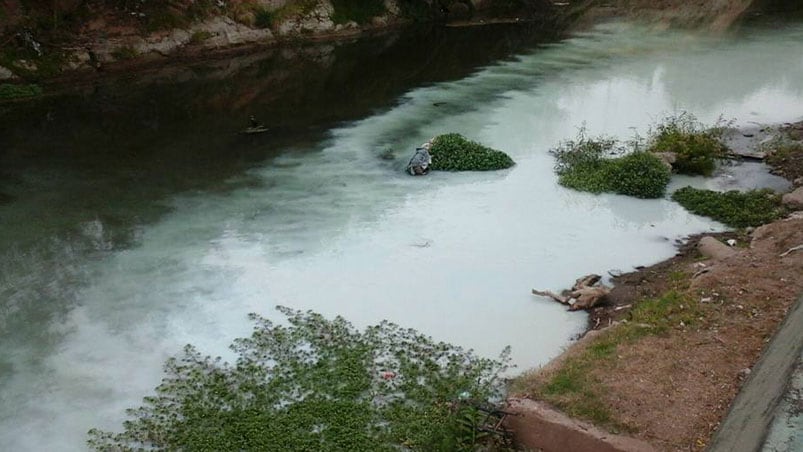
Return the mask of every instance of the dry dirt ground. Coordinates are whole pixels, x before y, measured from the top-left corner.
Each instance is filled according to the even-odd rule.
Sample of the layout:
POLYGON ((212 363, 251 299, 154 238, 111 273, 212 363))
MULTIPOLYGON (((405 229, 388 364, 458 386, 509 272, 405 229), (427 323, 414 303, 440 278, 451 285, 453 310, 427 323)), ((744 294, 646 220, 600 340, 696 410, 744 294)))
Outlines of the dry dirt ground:
MULTIPOLYGON (((635 436, 644 439, 665 450, 698 450, 704 448, 739 389, 746 372, 756 361, 763 348, 799 294, 803 293, 803 252, 796 252, 780 257, 789 248, 803 244, 803 215, 761 227, 754 232, 749 247, 742 249, 735 255, 718 262, 700 260, 693 248, 670 261, 637 273, 623 276, 612 298, 617 305, 634 303, 642 296, 653 296, 674 288, 683 291, 692 303, 700 303, 701 322, 689 327, 678 325, 667 334, 647 337, 635 342, 621 344, 617 349, 617 358, 611 368, 597 376, 607 391, 606 401, 621 423, 636 432, 635 436), (692 279, 691 275, 703 269, 709 270, 692 279)), ((624 318, 623 310, 615 313, 624 318)))
MULTIPOLYGON (((703 258, 695 247, 701 237, 693 237, 681 247, 675 257, 656 265, 617 277, 607 305, 591 310, 590 329, 598 329, 630 319, 632 307, 645 299, 656 298, 671 291, 681 294, 687 305, 679 307, 693 313, 694 321, 672 325, 665 331, 619 342, 612 357, 593 362, 584 381, 599 385, 589 393, 598 397, 611 417, 604 426, 613 431, 624 431, 637 438, 645 440, 660 450, 673 451, 703 450, 728 409, 746 376, 790 307, 803 292, 803 250, 784 253, 791 248, 803 244, 803 212, 795 212, 789 217, 747 232, 732 232, 715 235, 721 239, 737 239, 736 254, 717 261, 703 258)), ((541 398, 571 412, 571 406, 562 406, 562 397, 544 397, 544 385, 553 380, 565 360, 583 353, 595 339, 590 339, 540 371, 523 377, 519 390, 541 398)), ((793 176, 798 174, 801 155, 776 164, 775 171, 793 176)), ((803 123, 792 126, 803 130, 803 123)))

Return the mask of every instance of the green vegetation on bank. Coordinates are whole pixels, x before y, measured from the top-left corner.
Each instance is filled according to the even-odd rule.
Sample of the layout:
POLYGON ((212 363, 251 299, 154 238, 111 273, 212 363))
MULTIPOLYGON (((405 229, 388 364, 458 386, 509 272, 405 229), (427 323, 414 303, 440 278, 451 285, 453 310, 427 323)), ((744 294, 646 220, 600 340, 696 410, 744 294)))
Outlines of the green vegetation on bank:
POLYGON ((140 54, 137 50, 132 47, 128 46, 124 46, 116 49, 111 53, 117 60, 122 61, 131 59, 135 58, 140 54))
POLYGON ((4 84, 0 84, 0 100, 8 100, 22 98, 36 97, 42 94, 43 90, 39 85, 33 84, 4 84))
POLYGON ((680 204, 692 213, 709 217, 726 225, 738 228, 763 225, 784 216, 785 210, 781 204, 781 197, 770 190, 753 190, 745 192, 729 191, 725 193, 689 187, 685 187, 673 193, 672 199, 680 204))
POLYGON ((361 24, 368 23, 374 17, 384 15, 387 11, 383 0, 332 0, 332 4, 334 8, 334 12, 331 18, 335 24, 344 24, 351 21, 361 24))
MULTIPOLYGON (((620 423, 605 400, 605 388, 600 385, 597 372, 604 372, 616 364, 618 345, 632 342, 647 336, 664 334, 671 329, 692 327, 701 315, 700 309, 678 290, 671 290, 659 298, 643 300, 631 310, 628 321, 602 332, 599 336, 592 339, 577 353, 571 354, 554 370, 545 375, 536 374, 522 377, 516 384, 515 390, 523 390, 540 399, 552 404, 571 416, 583 419, 613 430, 629 430, 628 426, 620 423)), ((686 274, 683 280, 689 279, 686 274)), ((677 281, 681 286, 683 281, 677 281)))
POLYGON ((460 134, 453 133, 438 136, 433 140, 430 152, 432 159, 431 169, 446 171, 478 171, 497 170, 512 167, 515 163, 510 156, 505 153, 467 139, 460 134))
POLYGON ((561 185, 578 190, 594 193, 610 192, 642 198, 658 198, 663 196, 671 175, 669 170, 656 155, 641 151, 635 151, 622 155, 626 150, 619 146, 617 141, 606 137, 590 138, 586 135, 585 130, 581 129, 576 139, 564 142, 552 151, 557 161, 555 168, 561 185))
POLYGON ((647 144, 647 151, 657 153, 674 153, 677 159, 673 164, 673 170, 682 174, 711 176, 716 166, 716 161, 724 157, 726 149, 720 142, 722 127, 707 128, 690 113, 684 112, 674 116, 667 117, 650 131, 647 144))
POLYGON ((386 322, 360 331, 340 317, 330 321, 318 314, 279 308, 289 322, 285 327, 252 314, 256 325, 251 337, 236 340, 231 348, 239 355, 235 364, 231 365, 201 354, 189 345, 182 356, 170 359, 164 368, 167 374, 153 396, 145 397, 141 407, 127 411, 131 419, 125 422, 121 434, 91 429, 88 442, 94 450, 182 450, 205 451, 240 450, 335 450, 368 451, 429 450, 472 451, 492 440, 477 430, 483 418, 474 406, 478 403, 491 403, 500 399, 505 385, 499 375, 506 367, 508 350, 497 361, 478 357, 473 353, 386 322))

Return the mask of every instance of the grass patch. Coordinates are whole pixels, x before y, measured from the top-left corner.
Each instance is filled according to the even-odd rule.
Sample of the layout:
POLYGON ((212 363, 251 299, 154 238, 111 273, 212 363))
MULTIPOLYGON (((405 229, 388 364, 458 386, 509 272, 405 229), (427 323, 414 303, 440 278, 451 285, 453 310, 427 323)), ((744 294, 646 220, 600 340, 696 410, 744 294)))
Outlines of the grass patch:
POLYGON ((560 365, 558 369, 542 378, 537 375, 528 382, 517 382, 529 386, 525 390, 540 399, 549 402, 569 415, 590 421, 599 426, 613 430, 631 430, 628 426, 619 422, 605 399, 606 389, 596 375, 605 372, 615 365, 619 345, 630 343, 647 336, 664 334, 672 328, 684 328, 695 324, 702 313, 699 307, 678 291, 669 291, 660 298, 643 300, 630 311, 630 317, 628 321, 603 332, 595 338, 590 340, 580 352, 570 356, 560 365))
MULTIPOLYGON (((652 334, 662 334, 673 328, 695 325, 702 313, 698 305, 677 291, 669 291, 660 298, 644 300, 636 305, 630 312, 630 324, 626 325, 626 329, 632 329, 626 336, 630 338, 638 337, 645 332, 652 334), (642 328, 641 325, 650 325, 649 329, 642 328)), ((684 275, 687 279, 689 275, 684 275)))
POLYGON ((803 143, 791 142, 781 143, 776 144, 774 150, 768 153, 766 160, 770 165, 775 165, 784 163, 786 160, 803 155, 803 143))
POLYGON ((767 152, 766 163, 772 167, 786 178, 793 180, 803 176, 803 143, 778 140, 772 146, 771 151, 767 152))
POLYGON ((0 100, 9 100, 14 99, 36 97, 42 94, 43 90, 38 84, 9 84, 5 83, 0 85, 0 100))
POLYGON ((332 0, 332 4, 334 8, 334 12, 331 18, 335 24, 344 24, 353 21, 359 24, 364 24, 369 22, 374 17, 383 15, 386 11, 385 5, 383 0, 332 0))
POLYGON ((707 128, 690 113, 685 112, 675 116, 669 116, 651 129, 648 137, 647 148, 648 152, 668 152, 675 153, 677 157, 676 161, 673 165, 673 169, 680 174, 699 175, 710 176, 716 167, 716 161, 725 155, 726 149, 720 141, 722 127, 707 128))
POLYGON ((116 49, 111 53, 114 58, 119 61, 130 60, 128 59, 133 59, 139 56, 139 52, 132 47, 128 46, 124 46, 116 49))
POLYGON ((266 29, 272 27, 276 18, 273 12, 267 9, 261 8, 257 8, 254 12, 254 25, 259 28, 266 29))
POLYGON ((7 48, 0 49, 0 65, 8 68, 13 69, 14 73, 27 80, 35 81, 54 76, 61 73, 63 65, 67 61, 64 52, 58 49, 46 49, 40 54, 29 48, 8 46, 7 48), (28 64, 21 64, 21 60, 25 60, 28 64))
POLYGON ((189 42, 192 44, 199 44, 203 42, 212 37, 212 33, 204 30, 196 31, 191 35, 189 42))
POLYGON ((430 152, 432 159, 431 169, 446 171, 482 171, 503 169, 511 167, 516 163, 505 153, 488 147, 467 139, 459 134, 452 133, 438 136, 433 140, 430 152))
POLYGON ((785 215, 785 210, 781 204, 781 197, 770 190, 753 190, 745 192, 732 191, 722 192, 685 187, 673 193, 672 199, 694 214, 705 216, 709 217, 726 225, 737 228, 759 226, 773 221, 785 215))
POLYGON ((669 170, 658 157, 640 150, 617 157, 611 157, 627 151, 614 139, 606 137, 590 138, 586 135, 585 130, 581 129, 577 138, 563 143, 557 148, 551 151, 557 160, 555 170, 559 177, 559 183, 568 188, 595 193, 610 192, 642 198, 658 198, 663 196, 671 175, 669 170))

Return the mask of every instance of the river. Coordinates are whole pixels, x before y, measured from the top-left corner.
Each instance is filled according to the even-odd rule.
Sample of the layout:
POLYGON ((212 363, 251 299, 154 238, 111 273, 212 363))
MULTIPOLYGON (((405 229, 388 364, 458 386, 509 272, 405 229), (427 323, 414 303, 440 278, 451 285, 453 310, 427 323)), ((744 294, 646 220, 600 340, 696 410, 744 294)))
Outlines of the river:
MULTIPOLYGON (((557 186, 548 150, 586 124, 589 132, 628 138, 664 115, 687 109, 708 124, 720 116, 740 123, 789 121, 803 116, 803 25, 779 23, 746 26, 725 37, 674 31, 658 32, 622 23, 609 23, 563 39, 515 26, 438 30, 346 43, 310 46, 100 80, 34 103, 0 105, 0 433, 5 451, 83 450, 88 428, 114 429, 160 380, 161 364, 188 342, 209 354, 232 358, 226 345, 250 332, 249 311, 275 318, 276 304, 342 316, 360 327, 387 319, 493 358, 508 344, 519 370, 544 364, 584 330, 586 316, 530 294, 530 288, 561 290, 583 274, 633 269, 672 256, 676 239, 722 226, 688 213, 670 201, 578 193, 557 186), (457 132, 509 153, 518 165, 502 172, 440 174, 414 179, 402 171, 415 145, 444 132, 457 132), (237 134, 252 113, 272 128, 267 134, 247 136, 237 134)), ((714 188, 784 187, 784 181, 756 175, 756 164, 726 166, 715 179, 675 178, 673 188, 689 184, 714 188)))

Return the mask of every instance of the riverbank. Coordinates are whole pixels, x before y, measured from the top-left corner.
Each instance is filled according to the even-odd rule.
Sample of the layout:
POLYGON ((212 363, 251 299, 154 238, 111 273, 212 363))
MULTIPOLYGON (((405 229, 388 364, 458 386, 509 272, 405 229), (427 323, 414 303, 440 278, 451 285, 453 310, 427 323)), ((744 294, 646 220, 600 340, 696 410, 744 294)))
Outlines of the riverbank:
MULTIPOLYGON (((614 286, 607 305, 591 311, 589 328, 594 331, 544 368, 519 378, 514 396, 542 400, 574 417, 587 421, 614 433, 624 433, 649 443, 659 450, 704 450, 770 339, 792 305, 803 292, 803 253, 797 247, 803 243, 803 215, 798 211, 786 218, 757 228, 690 237, 680 248, 676 256, 666 261, 613 278, 614 286), (722 255, 713 255, 698 245, 704 236, 735 244, 722 255)), ((783 155, 767 158, 774 171, 800 186, 803 123, 785 126, 780 132, 799 144, 783 155)))
POLYGON ((211 54, 226 55, 234 48, 241 52, 274 47, 290 47, 303 43, 341 40, 396 30, 418 24, 481 23, 503 21, 551 21, 555 16, 549 1, 515 2, 493 0, 414 3, 395 0, 355 2, 350 0, 246 0, 149 3, 138 2, 109 5, 103 2, 56 2, 41 5, 9 0, 5 0, 0 18, 0 81, 14 82, 50 80, 70 74, 88 77, 99 71, 122 71, 172 60, 207 57, 211 54))
POLYGON ((494 0, 459 0, 413 4, 397 0, 358 2, 346 0, 281 1, 273 0, 245 0, 154 3, 126 2, 113 6, 100 2, 54 2, 26 4, 17 0, 3 0, 0 24, 0 83, 23 85, 26 89, 7 89, 0 99, 37 97, 42 91, 37 84, 59 82, 66 84, 94 79, 108 73, 136 72, 159 66, 255 52, 271 48, 292 48, 304 43, 331 42, 386 33, 425 23, 457 27, 505 23, 532 23, 542 29, 581 29, 613 17, 625 17, 667 28, 675 26, 726 30, 746 16, 779 9, 800 9, 792 1, 742 0, 734 2, 698 2, 693 4, 676 0, 659 3, 641 0, 621 0, 613 3, 594 0, 555 2, 544 0, 529 2, 494 0))

